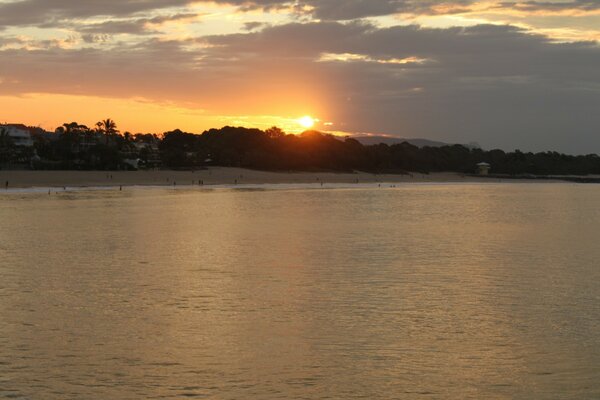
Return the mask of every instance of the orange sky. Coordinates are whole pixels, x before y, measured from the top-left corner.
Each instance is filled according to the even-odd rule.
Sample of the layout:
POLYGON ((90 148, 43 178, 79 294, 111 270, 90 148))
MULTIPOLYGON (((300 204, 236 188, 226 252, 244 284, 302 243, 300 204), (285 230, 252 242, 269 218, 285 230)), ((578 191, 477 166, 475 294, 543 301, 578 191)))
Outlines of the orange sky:
MULTIPOLYGON (((25 121, 32 126, 38 126, 51 131, 66 122, 75 121, 92 127, 100 119, 110 118, 117 121, 120 131, 158 133, 180 128, 192 132, 201 132, 206 129, 228 125, 237 126, 250 126, 265 129, 274 126, 279 126, 291 133, 297 133, 307 128, 299 120, 303 117, 317 114, 311 113, 309 108, 298 108, 307 112, 287 116, 277 115, 212 115, 200 109, 180 107, 173 104, 163 104, 140 100, 54 94, 28 94, 20 97, 0 96, 0 109, 5 111, 11 118, 0 121, 2 123, 18 123, 25 121)), ((324 127, 315 120, 317 128, 324 127)))

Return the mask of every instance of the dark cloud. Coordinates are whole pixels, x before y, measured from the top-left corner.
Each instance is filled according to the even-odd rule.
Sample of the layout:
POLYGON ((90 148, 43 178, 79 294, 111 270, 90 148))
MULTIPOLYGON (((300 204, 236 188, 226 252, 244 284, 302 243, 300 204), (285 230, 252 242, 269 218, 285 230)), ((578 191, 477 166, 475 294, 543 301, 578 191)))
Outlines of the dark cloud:
POLYGON ((299 13, 310 13, 313 17, 323 20, 349 20, 375 16, 380 16, 401 13, 422 13, 429 14, 436 13, 435 8, 443 6, 446 13, 464 11, 463 7, 474 2, 474 0, 452 0, 448 1, 442 0, 298 0, 294 1, 288 0, 216 0, 219 3, 237 6, 242 10, 263 9, 268 10, 288 7, 294 9, 299 13))
POLYGON ((71 28, 80 32, 86 37, 92 36, 97 38, 99 34, 104 39, 106 35, 119 34, 148 35, 157 32, 149 27, 149 25, 157 24, 159 25, 168 22, 181 20, 196 17, 196 14, 184 13, 161 16, 150 18, 136 18, 120 20, 115 20, 99 23, 77 25, 73 25, 71 28))
MULTIPOLYGON (((40 26, 59 23, 75 19, 83 19, 99 16, 124 17, 172 7, 180 7, 199 2, 216 3, 234 6, 243 11, 262 9, 266 11, 285 8, 294 10, 299 14, 307 14, 321 20, 348 20, 401 13, 420 14, 454 13, 467 11, 476 0, 211 0, 89 0, 85 1, 75 0, 19 0, 8 2, 0 2, 0 27, 31 25, 40 26)), ((600 9, 600 3, 596 0, 574 0, 561 2, 541 1, 531 1, 499 2, 491 8, 519 9, 525 11, 552 11, 569 10, 593 11, 600 9)))
POLYGON ((254 22, 248 22, 244 23, 244 30, 248 31, 252 31, 264 26, 264 23, 260 22, 252 21, 254 22))
POLYGON ((140 35, 151 34, 152 32, 146 29, 147 19, 135 19, 133 20, 109 21, 101 23, 91 24, 87 24, 80 27, 74 26, 73 29, 76 29, 88 38, 91 35, 97 38, 99 36, 106 37, 106 35, 119 34, 131 34, 140 35))
POLYGON ((600 10, 600 2, 597 0, 573 0, 571 1, 552 2, 548 1, 533 1, 511 2, 500 2, 499 7, 510 9, 514 9, 531 12, 536 11, 563 11, 567 10, 592 11, 600 10))
MULTIPOLYGON (((265 10, 286 7, 294 7, 298 10, 309 10, 313 17, 324 20, 347 20, 402 13, 431 15, 441 13, 448 14, 468 12, 473 4, 478 3, 478 0, 299 0, 295 1, 283 0, 216 0, 220 3, 235 5, 245 10, 260 8, 265 10)), ((587 12, 600 10, 600 0, 532 1, 498 1, 489 3, 490 9, 514 9, 527 12, 546 11, 566 11, 570 10, 587 12)))
POLYGON ((183 6, 189 4, 191 0, 88 0, 84 1, 78 0, 21 0, 16 2, 0 3, 0 27, 5 26, 40 25, 62 21, 100 16, 129 16, 137 13, 144 12, 176 6, 183 6))
POLYGON ((600 138, 596 133, 600 120, 600 48, 594 43, 554 43, 545 37, 508 26, 483 25, 467 28, 429 29, 413 26, 381 28, 364 23, 313 22, 273 26, 243 34, 210 36, 182 41, 165 41, 150 39, 134 45, 122 45, 116 48, 67 50, 56 47, 36 51, 8 50, 1 52, 0 76, 5 78, 0 90, 5 93, 49 92, 144 98, 193 104, 216 113, 245 114, 259 113, 275 115, 287 105, 303 101, 321 104, 322 118, 334 121, 336 129, 358 132, 376 132, 460 142, 479 141, 483 146, 540 150, 553 149, 574 152, 600 151, 600 138))

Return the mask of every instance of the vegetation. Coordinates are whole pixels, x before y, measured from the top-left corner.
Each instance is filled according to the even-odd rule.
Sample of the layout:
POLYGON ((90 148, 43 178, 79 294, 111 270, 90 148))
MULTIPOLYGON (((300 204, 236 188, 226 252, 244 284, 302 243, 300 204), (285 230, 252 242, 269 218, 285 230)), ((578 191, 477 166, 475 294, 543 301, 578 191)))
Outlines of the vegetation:
POLYGON ((14 156, 14 144, 9 134, 7 129, 0 127, 0 163, 2 164, 9 163, 13 160, 14 156))
MULTIPOLYGON (((64 124, 53 133, 34 133, 34 154, 31 161, 33 167, 41 169, 115 169, 163 167, 177 169, 199 168, 208 165, 240 167, 266 170, 303 171, 319 170, 342 171, 360 170, 376 173, 389 173, 450 171, 473 174, 477 163, 485 161, 492 165, 492 172, 498 174, 575 175, 600 174, 600 159, 599 155, 571 156, 555 152, 531 153, 473 149, 458 145, 439 147, 417 147, 406 142, 393 145, 382 144, 367 146, 352 138, 340 138, 314 131, 308 131, 300 135, 288 135, 276 126, 265 131, 238 127, 227 127, 209 130, 199 135, 175 130, 161 135, 120 133, 115 122, 109 118, 99 122, 92 128, 73 122, 64 124)), ((0 156, 4 163, 13 159, 15 146, 3 129, 0 133, 0 156)))
POLYGON ((518 150, 508 153, 501 150, 485 151, 481 149, 472 149, 459 145, 420 148, 406 142, 393 145, 384 144, 365 146, 353 138, 339 138, 310 130, 300 135, 286 135, 278 128, 272 128, 264 132, 256 129, 227 127, 220 129, 212 129, 200 135, 185 133, 178 130, 165 133, 160 145, 161 153, 166 167, 185 168, 202 165, 204 160, 209 159, 215 165, 271 170, 331 170, 344 171, 359 170, 377 173, 432 172, 451 171, 465 173, 474 173, 476 164, 484 161, 491 164, 494 173, 501 174, 577 175, 600 174, 600 159, 597 155, 571 156, 554 152, 524 153, 518 150))

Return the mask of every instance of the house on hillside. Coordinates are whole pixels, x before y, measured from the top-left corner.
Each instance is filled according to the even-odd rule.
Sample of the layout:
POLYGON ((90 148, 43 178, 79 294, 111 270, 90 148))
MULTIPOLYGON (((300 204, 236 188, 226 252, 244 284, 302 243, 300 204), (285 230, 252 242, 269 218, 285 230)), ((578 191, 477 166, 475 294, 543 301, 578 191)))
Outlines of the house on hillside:
POLYGON ((15 168, 26 168, 30 165, 31 159, 35 152, 34 147, 34 142, 29 128, 21 124, 0 124, 0 167, 12 169, 15 168))
POLYGON ((15 146, 24 147, 33 147, 34 143, 31 134, 30 129, 24 125, 20 124, 0 124, 0 130, 5 130, 15 146))
POLYGON ((141 160, 140 165, 146 168, 158 168, 162 166, 162 162, 159 148, 157 140, 136 140, 133 144, 135 147, 141 160))

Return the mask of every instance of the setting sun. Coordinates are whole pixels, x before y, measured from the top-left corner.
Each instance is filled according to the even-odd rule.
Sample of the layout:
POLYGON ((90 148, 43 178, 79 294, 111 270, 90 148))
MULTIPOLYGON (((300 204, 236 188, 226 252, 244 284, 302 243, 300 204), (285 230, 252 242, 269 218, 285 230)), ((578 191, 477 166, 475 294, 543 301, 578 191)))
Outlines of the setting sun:
POLYGON ((305 116, 303 117, 298 119, 297 122, 302 126, 307 129, 312 128, 315 124, 316 120, 309 116, 305 116))

